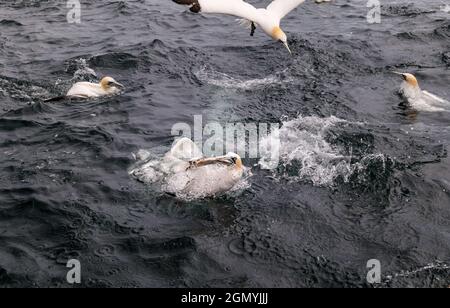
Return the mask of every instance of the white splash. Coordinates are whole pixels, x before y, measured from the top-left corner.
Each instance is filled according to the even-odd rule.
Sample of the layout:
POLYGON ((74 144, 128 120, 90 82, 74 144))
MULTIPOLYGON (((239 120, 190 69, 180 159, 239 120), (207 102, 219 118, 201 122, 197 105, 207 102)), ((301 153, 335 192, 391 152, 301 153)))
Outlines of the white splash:
POLYGON ((73 75, 73 79, 71 80, 84 80, 97 79, 98 77, 95 71, 89 67, 87 62, 85 58, 80 58, 75 60, 75 64, 77 68, 73 75))
POLYGON ((0 75, 0 96, 8 96, 14 99, 23 101, 27 101, 31 103, 36 99, 50 95, 49 91, 43 87, 29 83, 22 83, 18 81, 11 79, 4 78, 0 75))
POLYGON ((293 81, 293 77, 286 76, 286 70, 266 76, 266 77, 258 79, 249 79, 247 80, 236 77, 231 76, 227 74, 204 67, 194 74, 202 82, 215 86, 222 88, 231 89, 251 90, 253 89, 271 85, 289 83, 293 81))
POLYGON ((348 122, 333 116, 325 118, 315 117, 316 116, 303 117, 301 116, 296 119, 284 122, 280 129, 262 140, 261 149, 261 158, 259 162, 261 168, 268 169, 273 169, 273 166, 266 164, 273 155, 273 151, 278 151, 280 159, 279 166, 282 168, 274 169, 278 172, 283 169, 292 169, 296 171, 294 173, 281 171, 281 176, 290 180, 296 181, 303 180, 310 181, 317 186, 332 186, 339 177, 345 182, 349 182, 350 176, 357 172, 361 172, 371 161, 380 159, 384 162, 387 158, 382 154, 371 154, 364 157, 358 162, 352 164, 352 157, 344 154, 344 148, 330 144, 326 139, 327 132, 338 124, 348 122), (264 147, 265 144, 279 144, 278 149, 264 147))

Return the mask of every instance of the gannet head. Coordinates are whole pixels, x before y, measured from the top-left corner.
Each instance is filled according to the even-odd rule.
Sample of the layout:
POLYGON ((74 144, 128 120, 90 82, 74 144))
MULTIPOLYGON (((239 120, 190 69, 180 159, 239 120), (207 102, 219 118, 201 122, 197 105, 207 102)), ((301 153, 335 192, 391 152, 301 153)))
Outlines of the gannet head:
POLYGON ((102 88, 104 90, 108 92, 113 91, 119 91, 119 90, 124 88, 124 86, 115 80, 111 77, 105 77, 101 80, 100 85, 102 88))
POLYGON ((404 80, 407 85, 418 89, 419 87, 418 81, 417 80, 415 76, 409 73, 407 73, 393 72, 396 74, 402 76, 404 80))
POLYGON ((232 166, 236 169, 241 170, 243 169, 243 165, 241 157, 238 154, 231 152, 225 156, 230 162, 232 166))
POLYGON ((291 55, 292 53, 288 44, 287 36, 280 27, 274 27, 272 31, 272 37, 274 40, 282 42, 289 52, 291 55))

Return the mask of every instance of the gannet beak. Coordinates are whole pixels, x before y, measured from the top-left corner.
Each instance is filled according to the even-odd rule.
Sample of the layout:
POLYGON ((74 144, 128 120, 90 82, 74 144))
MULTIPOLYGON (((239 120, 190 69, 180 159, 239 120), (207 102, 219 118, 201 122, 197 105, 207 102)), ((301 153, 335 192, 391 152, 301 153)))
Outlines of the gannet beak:
POLYGON ((289 46, 287 41, 282 43, 284 44, 284 45, 287 49, 292 56, 292 53, 289 46))
POLYGON ((115 85, 120 88, 124 89, 126 87, 120 83, 115 81, 114 84, 115 85))
POLYGON ((393 73, 400 76, 405 80, 406 80, 406 75, 403 73, 396 71, 392 71, 392 73, 393 73))

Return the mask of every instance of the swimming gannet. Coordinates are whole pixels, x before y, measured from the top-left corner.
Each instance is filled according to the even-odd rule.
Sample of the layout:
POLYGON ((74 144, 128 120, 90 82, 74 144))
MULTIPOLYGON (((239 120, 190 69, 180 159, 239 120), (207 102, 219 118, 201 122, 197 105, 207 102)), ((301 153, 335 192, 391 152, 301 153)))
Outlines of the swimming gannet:
POLYGON ((422 91, 416 78, 413 74, 408 73, 392 72, 403 77, 404 80, 401 86, 400 90, 400 94, 406 99, 413 109, 420 111, 427 111, 434 112, 447 110, 443 107, 450 107, 450 102, 447 101, 437 96, 426 91, 422 91))
POLYGON ((285 16, 306 0, 275 0, 265 9, 258 9, 242 0, 172 0, 179 4, 191 6, 190 11, 197 13, 218 13, 236 16, 244 19, 251 27, 251 35, 253 36, 257 25, 260 26, 265 33, 276 41, 282 42, 291 54, 291 51, 288 44, 287 36, 284 31, 280 28, 280 22, 285 16))
POLYGON ((125 87, 110 77, 104 77, 98 84, 94 83, 86 82, 79 82, 73 85, 71 89, 68 92, 66 96, 72 98, 92 98, 111 95, 117 94, 125 87))
POLYGON ((210 197, 220 195, 232 189, 243 177, 244 169, 240 156, 234 153, 230 153, 224 156, 198 159, 189 161, 187 168, 170 176, 167 180, 167 192, 172 193, 178 196, 183 196, 189 198, 210 197))
POLYGON ((182 138, 177 141, 169 152, 165 156, 162 165, 164 173, 170 173, 166 180, 165 191, 186 198, 200 198, 216 196, 225 193, 230 190, 243 178, 244 168, 241 158, 236 153, 230 153, 224 156, 205 158, 200 150, 193 141, 187 138, 182 138))
POLYGON ((151 184, 160 183, 163 191, 183 199, 195 199, 218 196, 231 190, 239 183, 243 176, 245 168, 239 155, 232 153, 218 157, 205 157, 201 151, 193 141, 188 138, 181 138, 175 142, 170 151, 160 160, 149 159, 143 164, 131 170, 130 175, 145 183, 151 184))

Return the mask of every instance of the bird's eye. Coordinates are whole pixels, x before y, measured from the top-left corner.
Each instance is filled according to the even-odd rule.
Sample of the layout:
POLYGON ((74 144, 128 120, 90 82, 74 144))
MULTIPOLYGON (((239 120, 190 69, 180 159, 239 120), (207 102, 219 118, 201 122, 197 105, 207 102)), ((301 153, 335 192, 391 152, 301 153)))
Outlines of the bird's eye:
POLYGON ((232 160, 235 165, 237 161, 237 158, 235 157, 233 157, 232 160))

